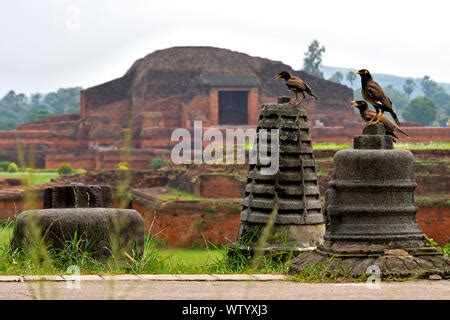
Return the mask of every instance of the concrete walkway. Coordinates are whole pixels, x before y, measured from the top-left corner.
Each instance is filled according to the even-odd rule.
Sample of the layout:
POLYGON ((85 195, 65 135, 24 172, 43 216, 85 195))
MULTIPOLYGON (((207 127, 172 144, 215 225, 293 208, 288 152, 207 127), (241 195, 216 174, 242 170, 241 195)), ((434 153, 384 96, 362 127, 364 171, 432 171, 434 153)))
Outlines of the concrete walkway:
POLYGON ((235 300, 258 299, 382 299, 450 299, 450 280, 432 281, 428 280, 399 282, 382 282, 379 289, 369 288, 365 283, 321 284, 301 283, 290 281, 281 275, 132 275, 104 276, 89 275, 85 276, 0 276, 0 299, 190 299, 226 299, 235 300))

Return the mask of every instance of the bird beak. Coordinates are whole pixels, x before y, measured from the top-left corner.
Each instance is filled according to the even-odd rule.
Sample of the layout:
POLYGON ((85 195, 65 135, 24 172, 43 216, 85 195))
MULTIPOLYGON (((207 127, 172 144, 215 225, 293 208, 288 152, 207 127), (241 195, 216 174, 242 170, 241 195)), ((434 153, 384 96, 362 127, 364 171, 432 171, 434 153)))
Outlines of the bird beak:
POLYGON ((360 72, 358 71, 353 72, 356 74, 360 74, 360 72))
POLYGON ((281 78, 281 76, 282 75, 278 74, 273 78, 276 80, 281 78))
POLYGON ((359 104, 355 101, 351 101, 351 106, 353 107, 357 107, 358 105, 359 104))

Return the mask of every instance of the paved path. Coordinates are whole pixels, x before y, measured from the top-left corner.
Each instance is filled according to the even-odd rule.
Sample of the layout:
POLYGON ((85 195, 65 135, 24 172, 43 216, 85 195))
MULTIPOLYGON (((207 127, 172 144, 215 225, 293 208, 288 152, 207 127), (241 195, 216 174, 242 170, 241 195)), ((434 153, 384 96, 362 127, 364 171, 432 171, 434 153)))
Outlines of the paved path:
POLYGON ((116 276, 97 276, 82 276, 81 281, 77 282, 70 281, 71 277, 52 276, 44 277, 34 277, 0 276, 0 299, 190 299, 226 299, 235 300, 258 299, 404 299, 450 299, 450 280, 430 281, 430 280, 399 282, 381 282, 381 289, 369 289, 365 283, 325 284, 311 284, 288 281, 282 276, 254 275, 182 275, 174 276, 170 275, 116 276))

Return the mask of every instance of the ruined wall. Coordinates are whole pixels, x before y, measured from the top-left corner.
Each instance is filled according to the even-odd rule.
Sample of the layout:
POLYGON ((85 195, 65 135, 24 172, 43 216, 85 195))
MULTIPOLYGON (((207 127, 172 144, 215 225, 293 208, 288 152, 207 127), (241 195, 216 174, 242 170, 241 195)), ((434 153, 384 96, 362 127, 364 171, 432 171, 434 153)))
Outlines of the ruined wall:
POLYGON ((138 211, 143 217, 145 221, 145 230, 157 236, 157 239, 162 240, 168 247, 202 247, 209 246, 213 243, 218 245, 229 244, 236 240, 237 232, 240 223, 239 204, 234 206, 224 203, 215 203, 211 202, 207 203, 186 203, 174 202, 164 206, 156 211, 152 206, 141 201, 132 201, 132 208, 138 211))
POLYGON ((129 91, 132 79, 132 75, 130 74, 103 84, 81 91, 80 113, 82 117, 80 126, 81 130, 79 138, 88 140, 90 146, 99 144, 102 145, 110 145, 123 146, 123 132, 131 123, 132 116, 131 111, 131 103, 129 97, 129 91))
POLYGON ((416 217, 419 225, 422 230, 428 237, 433 239, 439 243, 444 244, 450 242, 450 206, 436 205, 423 205, 419 210, 416 217))

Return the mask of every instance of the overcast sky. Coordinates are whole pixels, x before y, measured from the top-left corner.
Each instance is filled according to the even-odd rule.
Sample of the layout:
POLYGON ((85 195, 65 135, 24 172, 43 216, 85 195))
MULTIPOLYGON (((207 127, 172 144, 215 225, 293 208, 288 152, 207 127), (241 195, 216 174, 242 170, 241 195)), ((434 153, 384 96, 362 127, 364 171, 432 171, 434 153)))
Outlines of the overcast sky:
POLYGON ((26 93, 51 91, 61 87, 76 86, 89 87, 122 76, 135 60, 155 50, 180 45, 206 45, 232 49, 254 55, 282 61, 297 69, 301 68, 304 53, 312 39, 317 39, 327 48, 323 61, 324 65, 356 68, 365 67, 375 73, 385 73, 405 76, 420 77, 427 74, 437 81, 450 82, 450 40, 448 34, 450 27, 450 2, 442 0, 410 0, 406 1, 384 0, 371 1, 351 0, 299 0, 293 1, 269 0, 248 1, 242 0, 183 0, 179 1, 165 0, 71 0, 3 1, 0 6, 0 96, 10 89, 26 93))

